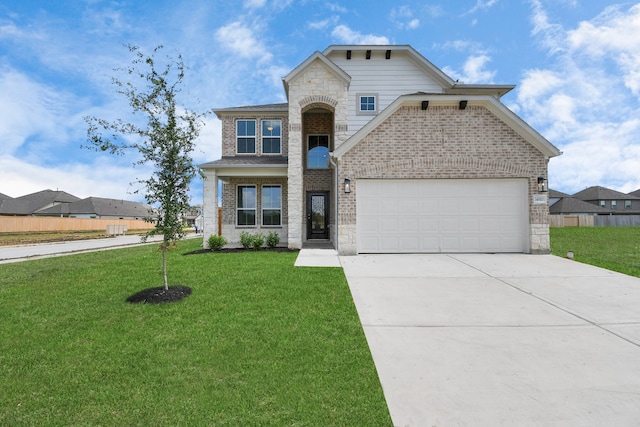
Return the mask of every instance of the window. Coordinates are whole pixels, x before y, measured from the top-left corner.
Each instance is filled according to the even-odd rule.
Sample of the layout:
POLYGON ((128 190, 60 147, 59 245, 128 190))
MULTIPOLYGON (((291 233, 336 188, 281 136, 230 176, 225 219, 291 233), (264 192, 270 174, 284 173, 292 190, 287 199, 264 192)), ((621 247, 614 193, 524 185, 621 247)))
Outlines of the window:
POLYGON ((256 226, 256 187, 252 185, 239 185, 237 188, 237 226, 256 226))
POLYGON ((277 185, 266 185, 262 187, 262 226, 281 226, 281 208, 282 204, 281 197, 281 186, 277 185))
POLYGON ((377 99, 377 94, 365 93, 356 94, 356 111, 358 115, 369 115, 376 114, 378 110, 377 99))
POLYGON ((262 120, 262 154, 281 154, 281 120, 262 120))
POLYGON ((605 208, 606 206, 606 201, 604 200, 600 200, 599 203, 600 207, 605 208))
POLYGON ((611 203, 611 209, 616 209, 617 207, 617 202, 616 200, 612 200, 611 203))
POLYGON ((624 207, 624 209, 631 209, 632 205, 632 201, 630 200, 625 200, 624 207))
POLYGON ((242 154, 254 154, 256 151, 256 120, 237 120, 236 124, 237 136, 237 153, 242 154))
POLYGON ((329 139, 328 135, 308 135, 308 146, 307 167, 311 169, 327 169, 329 166, 329 139))

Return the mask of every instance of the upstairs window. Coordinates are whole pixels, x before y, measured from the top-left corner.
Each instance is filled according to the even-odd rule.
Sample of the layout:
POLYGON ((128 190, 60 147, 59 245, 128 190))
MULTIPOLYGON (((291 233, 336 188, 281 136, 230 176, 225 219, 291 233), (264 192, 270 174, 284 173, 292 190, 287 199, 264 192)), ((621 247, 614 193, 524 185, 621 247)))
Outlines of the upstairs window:
POLYGON ((625 200, 624 207, 626 209, 631 209, 632 205, 632 201, 630 200, 625 200))
POLYGON ((261 132, 262 136, 262 154, 281 154, 281 120, 263 120, 261 132))
POLYGON ((239 185, 237 188, 237 226, 256 226, 256 185, 239 185))
POLYGON ((237 146, 237 153, 242 154, 256 154, 256 120, 237 120, 236 124, 237 146))
POLYGON ((307 165, 308 169, 327 169, 329 166, 329 135, 308 135, 308 142, 307 165))
POLYGON ((611 209, 616 209, 617 207, 617 202, 616 200, 612 200, 611 203, 611 209))
POLYGON ((604 200, 600 200, 599 203, 600 207, 605 208, 606 208, 606 201, 604 200))
POLYGON ((377 114, 378 110, 378 105, 377 94, 366 93, 356 94, 356 111, 358 115, 373 115, 377 114))

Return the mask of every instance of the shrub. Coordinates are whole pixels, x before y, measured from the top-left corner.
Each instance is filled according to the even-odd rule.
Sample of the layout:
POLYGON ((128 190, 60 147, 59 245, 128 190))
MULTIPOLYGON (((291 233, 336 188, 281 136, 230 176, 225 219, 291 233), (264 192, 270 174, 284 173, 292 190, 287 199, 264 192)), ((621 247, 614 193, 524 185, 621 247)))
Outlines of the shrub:
POLYGON ((252 236, 252 246, 254 250, 260 250, 263 246, 265 242, 265 238, 263 234, 261 233, 255 234, 257 235, 252 236))
POLYGON ((211 235, 208 239, 208 243, 209 247, 212 251, 218 251, 220 250, 228 243, 226 238, 222 236, 215 235, 211 235))
POLYGON ((273 231, 269 232, 266 238, 266 243, 267 247, 271 248, 275 248, 280 242, 280 238, 277 232, 273 231))
POLYGON ((253 236, 247 232, 242 232, 240 235, 240 242, 245 249, 251 248, 253 245, 253 236))

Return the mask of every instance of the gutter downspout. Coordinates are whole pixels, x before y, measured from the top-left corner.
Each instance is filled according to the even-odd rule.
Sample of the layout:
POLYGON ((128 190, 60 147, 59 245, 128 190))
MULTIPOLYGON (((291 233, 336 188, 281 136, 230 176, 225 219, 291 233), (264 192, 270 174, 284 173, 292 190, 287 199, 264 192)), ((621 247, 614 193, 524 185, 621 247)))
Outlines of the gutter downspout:
POLYGON ((338 193, 339 189, 338 180, 338 160, 334 158, 333 153, 329 153, 329 163, 333 166, 334 170, 334 184, 335 182, 334 190, 334 213, 335 229, 333 233, 335 249, 339 254, 338 233, 338 193))

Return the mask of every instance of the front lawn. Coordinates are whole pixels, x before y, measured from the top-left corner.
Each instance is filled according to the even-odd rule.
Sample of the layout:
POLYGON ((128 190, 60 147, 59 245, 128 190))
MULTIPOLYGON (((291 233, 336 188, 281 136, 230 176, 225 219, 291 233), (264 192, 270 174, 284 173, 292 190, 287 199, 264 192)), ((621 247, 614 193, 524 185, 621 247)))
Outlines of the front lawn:
POLYGON ((169 283, 192 287, 192 294, 181 302, 157 305, 125 303, 126 298, 143 289, 162 285, 161 260, 153 245, 0 265, 0 425, 211 426, 380 426, 392 425, 376 372, 342 269, 336 268, 293 268, 297 253, 254 252, 181 255, 199 247, 200 239, 184 241, 169 257, 169 283))
POLYGON ((551 250, 554 255, 566 257, 568 252, 574 252, 574 260, 630 275, 640 277, 640 227, 583 227, 579 228, 550 228, 551 250))

